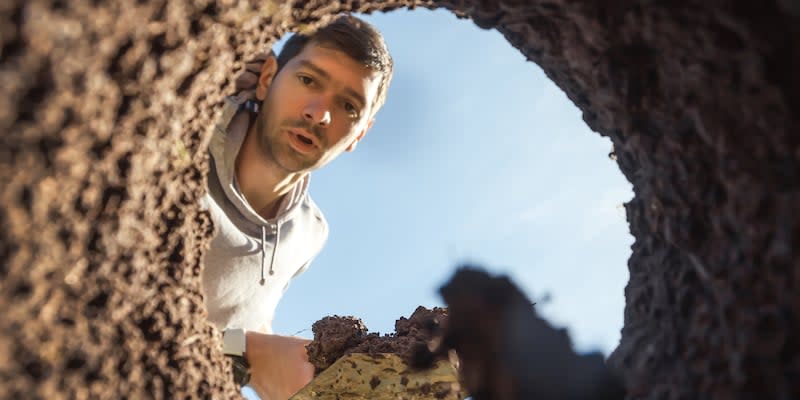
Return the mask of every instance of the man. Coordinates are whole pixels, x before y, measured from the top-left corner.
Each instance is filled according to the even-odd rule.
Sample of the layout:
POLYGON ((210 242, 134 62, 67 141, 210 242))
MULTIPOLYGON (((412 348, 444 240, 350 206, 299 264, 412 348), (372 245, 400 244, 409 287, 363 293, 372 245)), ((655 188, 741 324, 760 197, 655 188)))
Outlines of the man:
POLYGON ((392 74, 393 63, 381 35, 370 25, 352 16, 342 16, 310 35, 293 35, 278 57, 269 55, 261 66, 255 90, 232 97, 210 143, 209 193, 203 199, 217 230, 204 262, 203 283, 209 319, 224 332, 225 352, 236 356, 234 364, 240 370, 249 368, 249 383, 264 400, 284 400, 313 379, 313 367, 308 361, 304 339, 272 334, 271 324, 276 306, 291 279, 305 270, 327 240, 328 228, 322 213, 308 195, 309 173, 327 164, 344 151, 353 151, 374 122, 374 115, 384 102, 392 74))

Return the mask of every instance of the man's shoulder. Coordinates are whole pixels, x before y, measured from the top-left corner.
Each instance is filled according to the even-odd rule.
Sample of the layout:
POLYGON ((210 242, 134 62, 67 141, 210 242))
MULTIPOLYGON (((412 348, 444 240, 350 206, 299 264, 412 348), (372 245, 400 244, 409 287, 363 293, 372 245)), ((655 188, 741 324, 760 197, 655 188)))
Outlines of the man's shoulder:
POLYGON ((317 204, 307 192, 302 201, 301 208, 303 209, 302 214, 305 215, 304 219, 315 234, 313 235, 318 238, 320 242, 324 244, 327 240, 329 232, 329 227, 328 222, 319 206, 317 204))
POLYGON ((310 213, 314 216, 316 220, 323 228, 327 235, 328 229, 328 223, 322 211, 315 201, 312 198, 310 194, 308 194, 305 199, 305 201, 310 213))

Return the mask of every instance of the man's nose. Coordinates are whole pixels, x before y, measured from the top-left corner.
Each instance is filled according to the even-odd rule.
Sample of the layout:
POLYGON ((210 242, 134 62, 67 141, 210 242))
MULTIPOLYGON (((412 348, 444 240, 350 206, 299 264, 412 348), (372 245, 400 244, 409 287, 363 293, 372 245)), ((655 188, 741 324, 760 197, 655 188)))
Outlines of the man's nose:
POLYGON ((328 126, 331 122, 331 116, 330 107, 326 106, 325 102, 321 101, 316 101, 314 102, 310 102, 306 107, 304 111, 304 118, 313 124, 317 124, 321 126, 328 126))

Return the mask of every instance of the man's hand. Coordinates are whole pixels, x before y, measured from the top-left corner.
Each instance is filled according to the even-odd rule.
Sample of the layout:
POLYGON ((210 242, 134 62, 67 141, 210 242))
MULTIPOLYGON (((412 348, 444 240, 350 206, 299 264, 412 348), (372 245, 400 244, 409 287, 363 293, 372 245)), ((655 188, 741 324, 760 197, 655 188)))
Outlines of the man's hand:
POLYGON ((256 391, 263 400, 286 400, 298 391, 314 378, 314 366, 308 362, 308 356, 305 346, 311 342, 302 338, 265 334, 249 331, 246 334, 246 357, 250 367, 251 378, 249 383, 256 391))

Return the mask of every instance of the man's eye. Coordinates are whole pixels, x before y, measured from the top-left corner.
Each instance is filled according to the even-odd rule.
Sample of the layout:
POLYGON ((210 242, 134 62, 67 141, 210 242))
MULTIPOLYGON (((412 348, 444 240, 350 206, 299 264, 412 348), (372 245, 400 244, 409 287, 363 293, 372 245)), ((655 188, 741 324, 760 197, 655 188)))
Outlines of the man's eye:
POLYGON ((310 85, 313 81, 311 78, 306 76, 301 75, 297 77, 301 82, 302 84, 306 85, 310 85))
POLYGON ((357 117, 358 113, 358 111, 356 107, 352 104, 348 102, 344 103, 344 107, 347 113, 353 117, 357 117))

